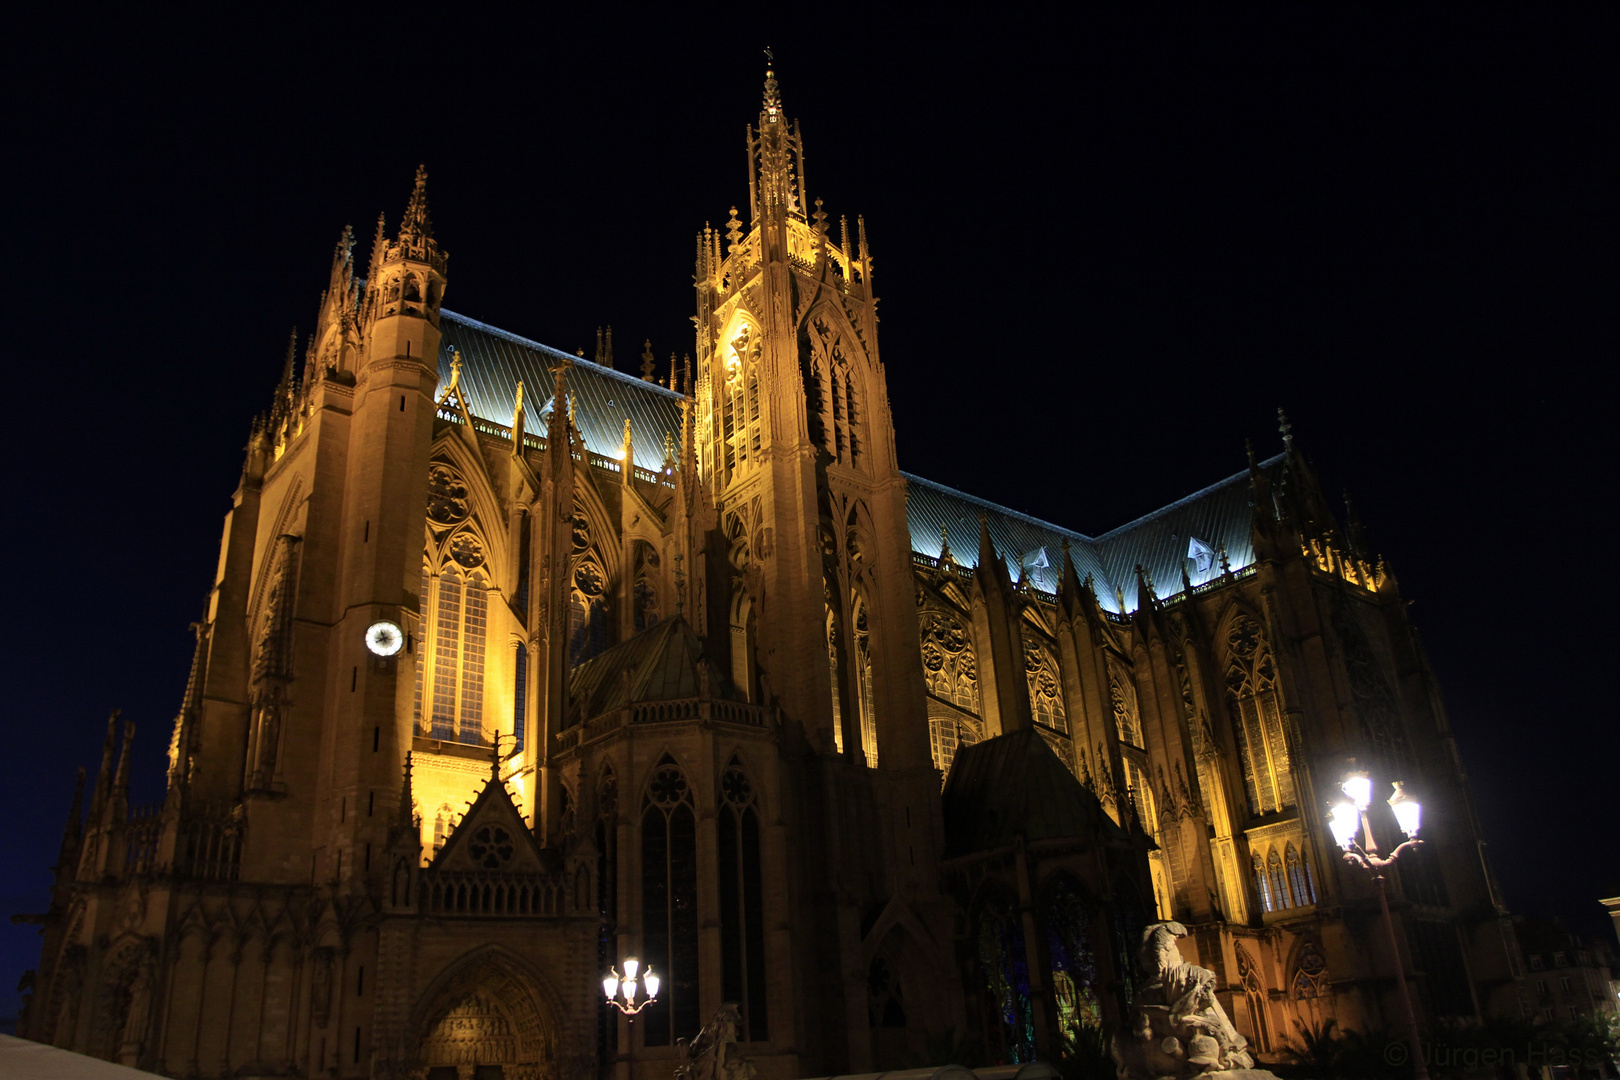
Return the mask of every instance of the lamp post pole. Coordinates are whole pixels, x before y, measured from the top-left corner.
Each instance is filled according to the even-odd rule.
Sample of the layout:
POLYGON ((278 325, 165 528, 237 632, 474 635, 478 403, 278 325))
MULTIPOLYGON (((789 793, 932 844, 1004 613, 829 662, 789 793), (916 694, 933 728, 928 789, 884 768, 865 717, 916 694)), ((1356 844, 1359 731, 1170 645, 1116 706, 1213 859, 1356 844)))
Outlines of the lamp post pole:
POLYGON ((1421 805, 1406 795, 1400 782, 1394 784, 1394 794, 1389 801, 1398 823, 1408 838, 1394 848, 1387 857, 1380 856, 1367 811, 1370 804, 1371 784, 1365 774, 1353 774, 1341 785, 1346 797, 1331 808, 1330 828, 1342 849, 1345 861, 1366 871, 1376 883, 1387 941, 1395 971, 1397 989, 1410 1041, 1415 1080, 1430 1080, 1415 1011, 1405 975, 1399 945, 1387 896, 1387 879, 1384 872, 1404 852, 1423 843, 1417 837, 1421 816, 1421 805), (1357 843, 1355 838, 1358 831, 1365 837, 1365 847, 1357 843))

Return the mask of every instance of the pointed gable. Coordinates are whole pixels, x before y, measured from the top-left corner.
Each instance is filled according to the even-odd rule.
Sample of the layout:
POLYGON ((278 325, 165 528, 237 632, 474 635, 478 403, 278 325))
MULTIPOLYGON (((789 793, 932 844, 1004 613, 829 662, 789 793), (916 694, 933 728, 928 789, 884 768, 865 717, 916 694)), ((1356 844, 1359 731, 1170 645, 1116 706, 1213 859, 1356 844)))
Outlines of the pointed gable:
POLYGON ((546 869, 539 846, 518 810, 505 783, 492 777, 450 835, 429 868, 438 871, 506 872, 524 874, 544 873, 546 869))

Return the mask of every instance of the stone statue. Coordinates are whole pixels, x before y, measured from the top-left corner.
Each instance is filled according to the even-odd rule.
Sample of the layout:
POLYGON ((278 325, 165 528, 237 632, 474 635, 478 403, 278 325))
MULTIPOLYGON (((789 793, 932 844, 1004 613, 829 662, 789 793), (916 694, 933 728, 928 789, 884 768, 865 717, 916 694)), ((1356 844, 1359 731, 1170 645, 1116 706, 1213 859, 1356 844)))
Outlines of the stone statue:
POLYGON ((673 1074, 674 1080, 752 1080, 757 1068, 741 1056, 738 1046, 741 1021, 737 1003, 726 1003, 718 1009, 709 1023, 690 1042, 680 1041, 682 1057, 673 1074))
POLYGON ((1145 928, 1139 954, 1140 966, 1151 977, 1141 989, 1129 1032, 1115 1041, 1114 1054, 1121 1080, 1224 1074, 1245 1070, 1250 1077, 1270 1076, 1269 1072, 1255 1071, 1245 1037, 1237 1032, 1215 995, 1216 976, 1212 971, 1182 960, 1176 940, 1188 932, 1178 922, 1159 922, 1145 928))

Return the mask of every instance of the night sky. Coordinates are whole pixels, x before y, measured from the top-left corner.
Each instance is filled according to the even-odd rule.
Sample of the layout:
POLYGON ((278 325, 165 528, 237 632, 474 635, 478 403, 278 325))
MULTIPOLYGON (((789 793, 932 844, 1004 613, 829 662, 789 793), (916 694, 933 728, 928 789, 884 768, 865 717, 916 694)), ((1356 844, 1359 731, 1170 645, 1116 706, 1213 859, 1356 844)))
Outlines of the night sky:
MULTIPOLYGON (((1491 855, 1512 907, 1606 933, 1597 897, 1620 873, 1615 827, 1614 599, 1613 430, 1616 216, 1614 9, 1390 12, 1231 12, 1134 5, 1045 22, 991 7, 998 20, 875 25, 826 17, 761 23, 760 7, 656 25, 617 7, 599 27, 393 8, 248 23, 229 5, 206 14, 12 15, 4 66, 4 282, 12 325, 6 442, 12 475, 0 789, 0 914, 42 911, 77 765, 94 770, 109 706, 138 724, 134 801, 160 800, 165 750, 252 415, 268 406, 291 326, 309 333, 340 229, 354 225, 362 267, 379 210, 397 227, 417 163, 426 163, 436 236, 450 255, 447 308, 562 348, 593 351, 596 326, 614 325, 620 368, 633 370, 644 337, 661 357, 691 347, 693 233, 747 199, 743 128, 758 115, 764 45, 773 46, 787 113, 803 121, 809 190, 833 214, 866 215, 902 467, 1077 530, 1098 534, 1243 468, 1245 438, 1272 454, 1280 405, 1329 492, 1351 491, 1372 543, 1396 572, 1442 685, 1491 855)), ((15 1013, 14 980, 38 959, 35 928, 0 924, 0 1016, 15 1013)))

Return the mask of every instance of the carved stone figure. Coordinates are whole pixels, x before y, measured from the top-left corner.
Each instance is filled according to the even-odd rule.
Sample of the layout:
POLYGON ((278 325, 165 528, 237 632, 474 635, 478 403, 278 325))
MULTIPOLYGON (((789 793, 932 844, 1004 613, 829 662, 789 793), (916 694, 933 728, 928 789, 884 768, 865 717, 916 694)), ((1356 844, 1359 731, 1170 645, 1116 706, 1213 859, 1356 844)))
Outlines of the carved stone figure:
POLYGON ((706 1026, 690 1042, 680 1041, 683 1057, 673 1074, 674 1080, 752 1080, 756 1071, 755 1065, 742 1057, 738 1047, 741 1020, 737 1003, 726 1003, 719 1008, 706 1026))
POLYGON ((1176 940, 1187 933, 1185 927, 1174 921, 1154 923, 1145 929, 1139 954, 1140 967, 1150 976, 1139 997, 1129 1032, 1115 1041, 1114 1053, 1122 1080, 1247 1070, 1256 1076, 1270 1076, 1265 1071, 1254 1071, 1245 1037, 1237 1032, 1215 995, 1216 976, 1212 971, 1182 960, 1176 940))

